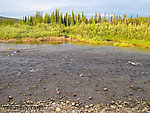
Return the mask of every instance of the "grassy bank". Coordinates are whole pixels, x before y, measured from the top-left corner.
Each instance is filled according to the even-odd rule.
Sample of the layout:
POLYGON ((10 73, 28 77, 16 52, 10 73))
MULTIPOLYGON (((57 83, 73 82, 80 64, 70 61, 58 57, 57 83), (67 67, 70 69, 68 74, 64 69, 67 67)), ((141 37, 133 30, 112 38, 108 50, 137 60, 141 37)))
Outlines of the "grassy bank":
POLYGON ((0 42, 26 42, 43 41, 58 42, 62 42, 66 41, 64 37, 66 34, 69 38, 68 37, 67 41, 91 43, 92 44, 111 44, 115 46, 131 47, 135 47, 137 46, 143 48, 150 48, 150 27, 146 24, 138 25, 134 25, 128 24, 130 25, 123 24, 119 24, 115 25, 107 23, 88 24, 82 23, 80 25, 76 25, 67 27, 63 25, 51 25, 42 23, 35 26, 26 25, 22 25, 18 23, 17 23, 13 25, 1 25, 0 28, 0 42))

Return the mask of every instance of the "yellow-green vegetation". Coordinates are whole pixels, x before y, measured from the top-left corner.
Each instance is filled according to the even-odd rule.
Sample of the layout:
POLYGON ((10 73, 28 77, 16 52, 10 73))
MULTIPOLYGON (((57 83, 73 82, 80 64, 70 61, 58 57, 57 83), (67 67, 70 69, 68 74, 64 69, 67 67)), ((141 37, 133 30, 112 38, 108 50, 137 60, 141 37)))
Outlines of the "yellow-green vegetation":
POLYGON ((150 48, 150 17, 139 18, 137 13, 137 17, 133 18, 131 13, 131 17, 127 19, 125 14, 122 19, 122 17, 114 14, 114 16, 109 17, 105 18, 107 16, 101 17, 100 12, 98 17, 96 12, 95 17, 95 18, 92 17, 88 19, 85 16, 83 12, 82 11, 82 15, 79 14, 75 15, 72 10, 72 15, 68 15, 67 12, 64 16, 60 13, 59 15, 59 10, 54 11, 51 15, 46 14, 43 18, 43 16, 42 12, 37 12, 35 16, 30 16, 26 17, 26 16, 21 20, 15 21, 10 23, 9 20, 4 21, 0 20, 0 37, 1 43, 3 40, 18 39, 22 39, 26 37, 34 38, 35 39, 40 39, 37 41, 44 41, 42 37, 49 37, 53 36, 57 39, 60 39, 56 37, 66 36, 66 34, 69 38, 69 41, 79 41, 88 43, 99 44, 111 44, 115 46, 132 47, 136 46, 144 48, 150 48))

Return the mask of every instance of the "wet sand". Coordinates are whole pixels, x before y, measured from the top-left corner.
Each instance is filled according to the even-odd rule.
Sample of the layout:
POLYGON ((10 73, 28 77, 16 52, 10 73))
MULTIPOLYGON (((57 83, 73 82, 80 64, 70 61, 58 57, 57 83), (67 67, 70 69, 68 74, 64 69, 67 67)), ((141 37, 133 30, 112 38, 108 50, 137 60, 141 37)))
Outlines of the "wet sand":
POLYGON ((49 46, 39 48, 25 49, 20 51, 12 50, 0 51, 0 100, 1 104, 5 104, 9 103, 8 95, 11 95, 16 103, 19 103, 23 100, 31 100, 35 102, 41 100, 48 101, 51 97, 57 101, 62 100, 66 100, 75 101, 80 98, 84 103, 91 104, 102 103, 105 105, 114 101, 116 102, 120 100, 129 102, 133 107, 136 101, 146 100, 145 101, 150 100, 150 54, 135 51, 108 46, 94 47, 83 46, 66 44, 66 45, 49 46))

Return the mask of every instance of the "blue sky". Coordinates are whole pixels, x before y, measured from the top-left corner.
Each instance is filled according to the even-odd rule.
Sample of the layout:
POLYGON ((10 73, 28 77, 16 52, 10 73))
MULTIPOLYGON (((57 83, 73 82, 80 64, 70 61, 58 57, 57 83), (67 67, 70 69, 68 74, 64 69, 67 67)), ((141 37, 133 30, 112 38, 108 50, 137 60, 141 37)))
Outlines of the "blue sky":
POLYGON ((18 18, 28 14, 32 15, 37 11, 50 12, 56 9, 57 8, 59 8, 62 13, 65 13, 65 11, 70 12, 71 12, 72 9, 76 11, 74 12, 80 12, 83 10, 90 16, 96 12, 106 13, 110 14, 117 13, 121 14, 126 13, 131 13, 136 14, 137 12, 143 16, 150 16, 150 0, 0 0, 0 15, 3 16, 14 17, 18 17, 18 18))

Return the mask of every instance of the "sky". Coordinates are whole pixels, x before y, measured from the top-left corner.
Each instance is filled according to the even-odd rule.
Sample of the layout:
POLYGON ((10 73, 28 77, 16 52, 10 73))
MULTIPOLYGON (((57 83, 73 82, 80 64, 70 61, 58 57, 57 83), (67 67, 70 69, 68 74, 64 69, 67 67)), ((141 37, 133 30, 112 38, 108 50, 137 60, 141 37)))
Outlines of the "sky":
POLYGON ((59 10, 63 12, 61 13, 70 12, 71 12, 72 8, 75 12, 75 13, 85 11, 88 17, 89 16, 93 15, 96 12, 101 12, 102 14, 107 13, 111 15, 111 14, 116 13, 122 14, 124 13, 128 14, 130 13, 134 14, 138 13, 142 16, 150 16, 150 0, 0 0, 0 15, 3 16, 10 17, 14 17, 21 18, 21 17, 29 14, 30 15, 36 14, 34 13, 37 11, 43 11, 44 13, 48 12, 48 13, 53 11, 56 9, 61 9, 59 10))

